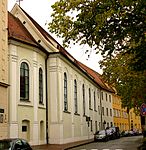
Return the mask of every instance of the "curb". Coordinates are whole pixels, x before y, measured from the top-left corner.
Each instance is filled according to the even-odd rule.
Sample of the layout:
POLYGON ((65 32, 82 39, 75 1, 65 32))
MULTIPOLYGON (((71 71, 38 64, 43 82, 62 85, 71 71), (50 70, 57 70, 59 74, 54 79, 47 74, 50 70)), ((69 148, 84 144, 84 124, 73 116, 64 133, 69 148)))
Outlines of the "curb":
POLYGON ((89 142, 83 143, 72 146, 66 148, 63 150, 67 150, 77 147, 89 144, 94 142, 95 141, 91 141, 89 142))

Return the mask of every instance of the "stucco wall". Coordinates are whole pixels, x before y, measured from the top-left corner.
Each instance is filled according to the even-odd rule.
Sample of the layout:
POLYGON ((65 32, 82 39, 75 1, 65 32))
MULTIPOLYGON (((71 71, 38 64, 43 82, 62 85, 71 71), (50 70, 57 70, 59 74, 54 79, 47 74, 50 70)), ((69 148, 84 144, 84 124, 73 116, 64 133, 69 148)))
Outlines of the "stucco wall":
POLYGON ((7 0, 1 0, 0 3, 0 139, 3 138, 7 138, 8 136, 8 91, 7 87, 8 83, 8 54, 7 35, 7 4, 7 0))
MULTIPOLYGON (((99 109, 97 108, 100 108, 100 88, 88 77, 81 71, 70 62, 69 62, 59 54, 53 54, 49 56, 48 65, 48 69, 49 75, 48 73, 49 97, 49 117, 50 115, 49 122, 49 138, 50 143, 56 143, 60 144, 93 138, 94 133, 98 130, 100 129, 101 119, 101 113, 99 109), (68 74, 67 75, 67 96, 68 110, 64 112, 64 73, 68 74), (78 110, 77 114, 75 114, 74 101, 74 82, 75 78, 77 82, 77 102, 78 110), (83 114, 83 94, 82 87, 83 83, 85 87, 85 106, 85 117, 83 114), (89 110, 89 87, 91 91, 91 107, 89 110), (94 104, 94 93, 95 91, 96 106, 95 108, 94 104), (86 117, 90 117, 89 123, 87 122, 86 117), (55 132, 59 132, 58 134, 55 132)), ((112 96, 111 98, 111 102, 105 100, 105 96, 103 102, 104 107, 105 105, 110 109, 112 109, 112 96)), ((111 123, 112 122, 113 124, 113 117, 109 115, 108 116, 104 115, 102 119, 105 119, 111 123)), ((104 94, 107 92, 103 90, 104 94)), ((110 93, 108 93, 109 97, 110 93)))
POLYGON ((10 137, 22 137, 27 139, 32 145, 42 144, 46 143, 46 93, 45 86, 46 88, 45 69, 45 61, 46 55, 42 52, 36 48, 20 43, 13 41, 9 41, 9 52, 10 56, 9 61, 9 68, 10 73, 9 80, 11 85, 10 88, 10 94, 9 98, 10 104, 10 113, 11 111, 10 118, 10 137), (25 102, 25 101, 20 100, 20 66, 22 62, 26 62, 28 64, 29 68, 29 100, 25 102), (41 67, 43 71, 43 104, 39 104, 39 68, 41 67), (22 126, 29 126, 28 127, 27 133, 22 132, 22 126), (43 130, 43 134, 42 136, 41 129, 43 130), (42 138, 43 137, 45 139, 40 139, 40 137, 42 138), (42 123, 42 127, 40 127, 41 125, 41 121, 42 123), (24 125, 23 124, 24 121, 24 125))

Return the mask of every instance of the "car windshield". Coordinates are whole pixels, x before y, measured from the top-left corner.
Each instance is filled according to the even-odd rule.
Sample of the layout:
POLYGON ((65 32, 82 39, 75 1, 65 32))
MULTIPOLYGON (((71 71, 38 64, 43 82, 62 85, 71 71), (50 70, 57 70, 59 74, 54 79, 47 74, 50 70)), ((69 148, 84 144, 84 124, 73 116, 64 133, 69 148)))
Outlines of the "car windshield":
POLYGON ((98 132, 100 133, 98 134, 105 135, 105 130, 102 130, 98 132))
POLYGON ((11 141, 0 141, 0 150, 8 150, 11 146, 11 141))

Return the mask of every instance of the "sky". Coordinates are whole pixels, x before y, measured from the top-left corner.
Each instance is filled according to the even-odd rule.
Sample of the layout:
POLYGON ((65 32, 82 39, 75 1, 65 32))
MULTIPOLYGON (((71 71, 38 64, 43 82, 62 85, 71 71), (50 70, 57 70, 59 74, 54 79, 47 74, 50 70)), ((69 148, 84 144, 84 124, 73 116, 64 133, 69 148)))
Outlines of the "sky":
MULTIPOLYGON (((50 15, 51 17, 52 10, 51 5, 52 5, 58 0, 21 0, 20 2, 20 6, 38 23, 48 32, 49 32, 47 28, 47 23, 52 21, 50 15)), ((66 49, 73 57, 83 63, 87 66, 96 71, 102 74, 102 70, 100 69, 98 61, 102 59, 103 58, 99 55, 95 54, 96 53, 92 51, 92 52, 89 58, 88 59, 88 54, 85 54, 87 47, 85 46, 80 46, 77 44, 72 46, 71 47, 71 48, 66 49)), ((11 11, 16 2, 19 4, 17 1, 19 0, 8 0, 8 11, 11 11)), ((50 33, 49 33, 54 39, 62 45, 62 39, 57 38, 54 34, 50 33)))

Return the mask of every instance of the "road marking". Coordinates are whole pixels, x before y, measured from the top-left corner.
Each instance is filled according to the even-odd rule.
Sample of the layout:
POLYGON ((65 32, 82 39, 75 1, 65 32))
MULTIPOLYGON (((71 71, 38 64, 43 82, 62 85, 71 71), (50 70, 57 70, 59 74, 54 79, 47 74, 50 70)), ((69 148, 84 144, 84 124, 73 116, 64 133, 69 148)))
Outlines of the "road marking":
MULTIPOLYGON (((111 150, 109 149, 101 149, 104 150, 111 150)), ((114 149, 117 150, 124 150, 122 149, 114 149)), ((99 150, 97 149, 90 149, 93 150, 99 150)), ((79 149, 82 150, 87 150, 85 149, 79 149)))

